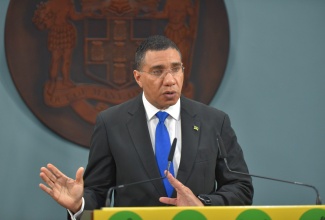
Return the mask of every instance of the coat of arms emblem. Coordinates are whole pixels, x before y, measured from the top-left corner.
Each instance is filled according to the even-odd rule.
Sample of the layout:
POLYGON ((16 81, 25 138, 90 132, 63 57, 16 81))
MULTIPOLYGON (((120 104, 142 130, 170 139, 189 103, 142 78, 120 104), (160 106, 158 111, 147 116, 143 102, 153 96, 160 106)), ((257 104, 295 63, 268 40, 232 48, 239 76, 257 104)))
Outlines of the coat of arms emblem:
MULTIPOLYGON (((98 112, 134 97, 141 92, 133 77, 133 62, 135 50, 141 41, 150 35, 161 34, 173 40, 181 50, 183 63, 185 67, 183 93, 186 97, 195 98, 200 86, 196 86, 191 73, 199 27, 200 10, 203 1, 197 0, 58 0, 29 1, 22 2, 14 0, 9 7, 6 26, 6 36, 7 58, 12 76, 21 94, 29 106, 38 104, 42 106, 41 110, 32 109, 37 116, 43 114, 40 119, 46 123, 60 123, 50 128, 63 136, 81 145, 88 146, 92 127, 95 122, 98 112), (22 69, 14 69, 13 64, 19 63, 13 54, 21 50, 10 43, 15 39, 7 36, 22 31, 10 26, 10 20, 16 16, 9 14, 22 5, 26 6, 25 21, 20 25, 28 29, 25 38, 31 37, 25 42, 34 49, 28 53, 26 60, 30 62, 31 80, 27 81, 23 76, 22 69), (84 126, 88 133, 86 138, 81 137, 79 130, 84 130, 79 127, 84 126), (26 93, 33 94, 32 101, 28 100, 26 93), (69 131, 63 134, 62 126, 67 126, 69 131)), ((224 9, 223 1, 218 0, 219 4, 224 9)))

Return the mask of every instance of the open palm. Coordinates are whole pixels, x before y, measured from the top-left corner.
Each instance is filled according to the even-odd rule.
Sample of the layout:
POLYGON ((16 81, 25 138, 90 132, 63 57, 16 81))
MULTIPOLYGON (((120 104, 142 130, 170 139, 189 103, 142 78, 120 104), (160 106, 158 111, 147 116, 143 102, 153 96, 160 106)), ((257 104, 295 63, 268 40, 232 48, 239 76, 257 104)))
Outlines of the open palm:
POLYGON ((65 175, 58 169, 52 164, 48 164, 47 167, 42 167, 41 169, 40 176, 47 186, 41 183, 40 188, 47 193, 56 201, 62 206, 66 208, 75 213, 80 209, 82 203, 82 199, 84 187, 83 178, 83 173, 84 169, 82 167, 77 170, 76 175, 76 180, 70 178, 65 175))

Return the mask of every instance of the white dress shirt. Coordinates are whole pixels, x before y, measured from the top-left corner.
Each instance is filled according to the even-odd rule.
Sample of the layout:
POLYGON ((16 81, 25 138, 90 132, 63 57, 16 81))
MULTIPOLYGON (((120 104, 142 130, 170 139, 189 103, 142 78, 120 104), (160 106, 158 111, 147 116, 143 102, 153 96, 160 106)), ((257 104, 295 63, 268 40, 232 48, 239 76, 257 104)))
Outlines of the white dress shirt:
POLYGON ((143 97, 143 102, 146 114, 148 128, 152 144, 153 150, 155 153, 155 135, 156 127, 159 121, 158 116, 157 118, 156 113, 160 111, 164 111, 168 113, 169 115, 164 122, 169 134, 171 144, 175 137, 177 138, 177 142, 173 159, 174 171, 175 176, 177 176, 177 174, 180 162, 181 156, 181 128, 180 105, 180 98, 175 105, 171 106, 167 109, 161 110, 152 105, 146 98, 144 94, 143 93, 142 99, 143 97))

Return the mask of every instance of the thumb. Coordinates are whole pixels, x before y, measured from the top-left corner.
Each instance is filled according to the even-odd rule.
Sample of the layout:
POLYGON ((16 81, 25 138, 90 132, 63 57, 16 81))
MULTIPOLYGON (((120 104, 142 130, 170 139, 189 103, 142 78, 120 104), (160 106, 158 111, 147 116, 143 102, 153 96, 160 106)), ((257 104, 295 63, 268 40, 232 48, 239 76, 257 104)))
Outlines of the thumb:
POLYGON ((83 184, 83 177, 84 169, 85 168, 81 167, 77 170, 76 175, 76 183, 79 184, 83 184))

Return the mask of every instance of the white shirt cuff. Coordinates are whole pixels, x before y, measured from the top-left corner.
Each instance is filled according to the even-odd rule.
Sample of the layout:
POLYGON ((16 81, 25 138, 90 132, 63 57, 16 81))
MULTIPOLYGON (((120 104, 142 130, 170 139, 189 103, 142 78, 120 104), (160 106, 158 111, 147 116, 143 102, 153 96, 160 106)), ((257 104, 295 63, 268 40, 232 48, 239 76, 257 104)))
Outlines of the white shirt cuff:
POLYGON ((81 208, 78 212, 74 214, 68 209, 67 210, 72 220, 76 220, 78 216, 79 217, 81 215, 84 210, 84 208, 85 202, 83 196, 82 198, 82 204, 81 208))

